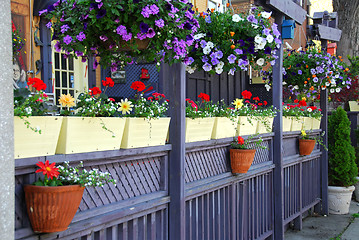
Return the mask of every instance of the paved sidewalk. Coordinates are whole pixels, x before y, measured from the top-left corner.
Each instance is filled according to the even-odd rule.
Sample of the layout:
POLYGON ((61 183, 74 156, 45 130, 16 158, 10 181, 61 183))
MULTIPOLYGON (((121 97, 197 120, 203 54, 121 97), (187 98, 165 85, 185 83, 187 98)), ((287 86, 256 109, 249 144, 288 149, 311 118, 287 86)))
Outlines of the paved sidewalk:
POLYGON ((355 218, 351 215, 359 212, 359 203, 353 200, 351 201, 350 209, 349 214, 345 215, 332 215, 326 216, 308 217, 303 220, 303 228, 301 231, 289 230, 285 233, 285 240, 325 240, 331 239, 340 240, 359 240, 359 218, 355 218))

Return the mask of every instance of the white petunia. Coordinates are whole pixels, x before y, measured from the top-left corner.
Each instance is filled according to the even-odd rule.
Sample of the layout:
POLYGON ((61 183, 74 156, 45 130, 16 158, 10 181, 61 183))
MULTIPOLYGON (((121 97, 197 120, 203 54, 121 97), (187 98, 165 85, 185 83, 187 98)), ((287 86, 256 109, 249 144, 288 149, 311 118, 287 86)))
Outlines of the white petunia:
POLYGON ((260 50, 264 49, 265 45, 266 47, 266 42, 264 41, 265 42, 261 42, 261 43, 256 45, 255 48, 260 50))
POLYGON ((268 84, 265 84, 265 87, 268 92, 271 88, 272 87, 268 84))
POLYGON ((211 52, 211 49, 210 48, 206 46, 207 47, 203 48, 203 52, 206 56, 207 55, 211 52))
POLYGON ((239 16, 238 14, 234 14, 232 17, 232 21, 235 22, 243 21, 244 19, 239 16))
POLYGON ((325 83, 326 86, 330 86, 330 83, 328 82, 325 83))
POLYGON ((271 16, 272 12, 267 12, 263 11, 265 12, 261 12, 261 15, 262 17, 267 19, 271 16))
POLYGON ((197 40, 206 36, 206 34, 202 33, 194 35, 194 39, 197 40))
POLYGON ((335 90, 338 94, 341 90, 340 88, 336 88, 335 90))
POLYGON ((196 69, 189 66, 186 66, 186 71, 190 74, 194 73, 195 70, 196 69))
POLYGON ((208 43, 207 41, 206 47, 209 47, 211 50, 214 46, 213 42, 209 41, 208 43))
POLYGON ((272 43, 274 39, 272 35, 268 35, 266 38, 266 40, 270 43, 272 43))
POLYGON ((252 24, 252 26, 255 30, 256 29, 259 27, 257 24, 252 24))
POLYGON ((217 67, 223 68, 224 64, 223 60, 222 62, 221 60, 217 65, 217 67))
POLYGON ((334 93, 336 91, 334 89, 330 89, 330 93, 334 93))
POLYGON ((298 85, 295 85, 293 88, 297 90, 299 89, 298 85))
POLYGON ((254 39, 255 43, 260 44, 262 41, 263 43, 263 38, 261 36, 257 35, 256 35, 254 39))
POLYGON ((284 80, 282 84, 282 85, 286 85, 287 84, 284 80))
POLYGON ((223 72, 223 68, 216 67, 215 70, 217 74, 221 74, 223 72))
POLYGON ((259 66, 263 66, 263 65, 265 62, 264 58, 259 58, 256 62, 259 66))

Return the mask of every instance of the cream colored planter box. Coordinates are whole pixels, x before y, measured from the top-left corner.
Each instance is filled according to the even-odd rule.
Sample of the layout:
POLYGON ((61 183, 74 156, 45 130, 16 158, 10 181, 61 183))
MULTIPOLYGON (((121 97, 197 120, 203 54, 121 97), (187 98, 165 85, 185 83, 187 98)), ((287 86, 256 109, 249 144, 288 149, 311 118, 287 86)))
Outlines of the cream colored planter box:
POLYGON ((214 125, 212 133, 212 139, 218 139, 223 138, 234 137, 236 133, 237 123, 237 118, 232 120, 226 117, 215 117, 214 125))
POLYGON ((185 142, 190 142, 203 141, 210 140, 211 138, 215 119, 213 118, 197 118, 193 119, 189 118, 186 118, 186 138, 185 142))
POLYGON ((303 125, 302 130, 312 130, 312 122, 313 124, 312 118, 308 117, 303 117, 303 125))
POLYGON ((282 119, 282 126, 283 132, 287 132, 291 131, 292 118, 284 116, 282 119))
POLYGON ((350 111, 359 111, 359 102, 355 101, 349 101, 349 105, 350 111))
POLYGON ((236 135, 238 136, 247 135, 252 135, 256 133, 257 127, 258 122, 253 117, 247 116, 239 116, 238 119, 237 131, 236 135))
POLYGON ((116 117, 64 117, 58 144, 56 150, 56 154, 66 154, 98 151, 111 150, 115 150, 120 148, 125 123, 125 119, 116 117), (108 130, 103 129, 104 125, 108 130))
POLYGON ((320 129, 321 119, 320 117, 320 119, 312 118, 312 129, 320 129))
POLYGON ((150 146, 165 145, 166 139, 167 138, 170 121, 169 116, 164 118, 155 119, 137 118, 126 118, 126 124, 121 145, 121 148, 127 149, 132 148, 146 147, 150 146))
POLYGON ((15 158, 23 158, 40 156, 53 155, 55 154, 56 147, 58 140, 63 117, 41 116, 34 116, 22 119, 18 117, 14 117, 14 152, 15 158), (41 134, 35 132, 29 128, 24 124, 24 120, 30 121, 30 127, 41 129, 41 134))
POLYGON ((272 132, 273 122, 274 118, 272 117, 258 117, 258 120, 256 133, 260 133, 259 134, 272 132))
POLYGON ((302 117, 298 118, 294 117, 292 117, 291 131, 301 131, 302 129, 303 124, 304 120, 302 117))

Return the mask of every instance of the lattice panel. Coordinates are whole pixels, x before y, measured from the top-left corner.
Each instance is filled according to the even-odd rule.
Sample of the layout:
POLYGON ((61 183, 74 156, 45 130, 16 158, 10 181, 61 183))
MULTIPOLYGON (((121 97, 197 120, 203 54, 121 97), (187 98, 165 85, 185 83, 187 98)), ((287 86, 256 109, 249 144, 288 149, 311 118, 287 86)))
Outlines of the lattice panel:
POLYGON ((302 163, 302 191, 303 195, 302 200, 303 198, 302 206, 303 208, 310 205, 311 204, 317 200, 321 195, 320 185, 321 179, 321 173, 320 158, 317 158, 312 160, 305 162, 302 163))
POLYGON ((185 159, 185 180, 187 183, 217 175, 225 172, 229 171, 227 164, 229 156, 228 150, 225 146, 220 148, 218 148, 201 151, 191 152, 187 153, 185 159))
POLYGON ((268 141, 264 141, 260 144, 265 147, 266 147, 266 149, 262 149, 257 147, 256 146, 254 143, 251 143, 249 144, 250 148, 255 148, 256 150, 255 157, 253 161, 252 165, 258 164, 270 161, 272 161, 270 153, 271 153, 270 148, 271 150, 271 144, 270 140, 266 140, 268 141))
POLYGON ((287 219, 300 211, 300 205, 299 201, 293 201, 293 199, 297 199, 300 193, 300 181, 299 183, 300 175, 300 168, 299 164, 298 164, 283 169, 283 176, 284 198, 284 219, 287 219))
POLYGON ((89 167, 88 170, 95 168, 97 168, 103 171, 108 171, 117 181, 117 185, 108 184, 103 187, 91 188, 86 188, 84 192, 83 199, 78 210, 83 211, 122 200, 158 191, 160 190, 160 186, 161 176, 160 172, 161 168, 161 157, 154 157, 156 158, 151 158, 122 162, 118 163, 118 162, 102 165, 89 167))

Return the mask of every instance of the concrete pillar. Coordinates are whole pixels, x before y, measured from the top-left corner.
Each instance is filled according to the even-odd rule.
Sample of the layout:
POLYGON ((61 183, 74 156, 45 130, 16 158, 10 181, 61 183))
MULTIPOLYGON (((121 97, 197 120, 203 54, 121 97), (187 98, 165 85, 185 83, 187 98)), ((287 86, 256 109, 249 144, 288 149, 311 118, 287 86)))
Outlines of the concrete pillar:
POLYGON ((1 32, 0 37, 0 101, 1 105, 0 110, 0 239, 14 239, 14 218, 15 214, 14 201, 14 143, 13 120, 13 89, 12 50, 11 19, 10 0, 1 0, 0 23, 0 28, 1 32))

